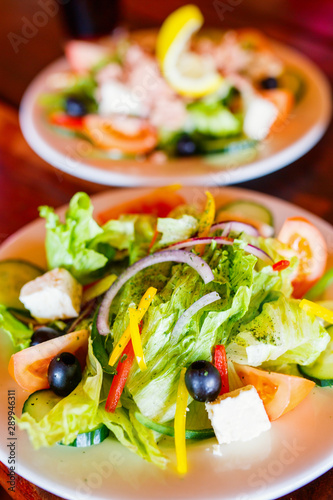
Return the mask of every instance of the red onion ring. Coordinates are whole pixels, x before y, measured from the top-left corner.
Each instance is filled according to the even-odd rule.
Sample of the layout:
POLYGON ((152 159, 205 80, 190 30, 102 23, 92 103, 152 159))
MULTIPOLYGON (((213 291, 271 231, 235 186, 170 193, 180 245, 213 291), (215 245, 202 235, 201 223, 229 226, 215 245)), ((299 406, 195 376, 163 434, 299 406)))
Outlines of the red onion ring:
POLYGON ((124 271, 111 286, 105 295, 100 307, 97 319, 97 329, 101 335, 107 335, 109 332, 108 317, 109 319, 109 312, 113 299, 124 284, 131 278, 140 271, 155 264, 171 261, 176 262, 185 263, 197 271, 202 278, 205 284, 206 284, 214 280, 214 276, 210 267, 202 258, 192 253, 180 250, 166 250, 148 256, 138 261, 124 271))
MULTIPOLYGON (((210 244, 214 242, 221 245, 233 245, 235 241, 231 238, 221 237, 195 237, 172 245, 167 248, 170 250, 179 249, 181 248, 192 247, 198 244, 210 244)), ((254 246, 248 243, 244 248, 245 252, 252 254, 259 258, 265 262, 272 264, 273 260, 269 255, 258 247, 254 246)))
POLYGON ((234 231, 243 232, 251 236, 259 237, 259 232, 257 228, 247 223, 236 221, 231 220, 229 221, 225 221, 212 225, 210 231, 210 236, 214 232, 218 230, 223 230, 222 236, 228 236, 230 231, 234 231), (225 233, 224 233, 225 229, 229 232, 225 233))

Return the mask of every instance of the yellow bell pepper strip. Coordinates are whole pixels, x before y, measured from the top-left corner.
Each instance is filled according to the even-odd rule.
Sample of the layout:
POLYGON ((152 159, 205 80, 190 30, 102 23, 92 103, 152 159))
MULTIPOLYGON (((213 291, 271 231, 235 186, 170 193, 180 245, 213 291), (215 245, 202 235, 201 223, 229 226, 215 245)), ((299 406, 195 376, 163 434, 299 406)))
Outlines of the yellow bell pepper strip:
POLYGON ((107 276, 96 282, 90 286, 84 288, 82 299, 82 303, 84 304, 93 299, 101 295, 106 292, 117 278, 117 275, 113 274, 107 276))
POLYGON ((142 371, 146 370, 147 368, 144 357, 141 340, 139 326, 140 319, 138 311, 133 308, 129 308, 129 312, 130 322, 129 321, 132 344, 135 356, 140 369, 142 371))
MULTIPOLYGON (((203 214, 202 215, 199 222, 198 237, 205 237, 209 235, 210 229, 214 221, 215 217, 215 202, 214 198, 208 190, 206 193, 207 199, 203 214)), ((201 255, 203 254, 205 249, 205 245, 196 245, 195 250, 197 252, 201 255)))
POLYGON ((186 417, 188 397, 188 392, 185 383, 185 376, 186 368, 183 368, 180 373, 179 385, 178 386, 176 408, 174 423, 175 446, 177 461, 177 470, 179 474, 183 475, 187 473, 187 466, 186 443, 186 417))
MULTIPOLYGON (((113 366, 117 361, 121 355, 129 341, 131 337, 130 328, 129 324, 124 333, 113 350, 110 357, 109 361, 109 365, 113 366)), ((141 321, 144 315, 148 309, 151 303, 157 292, 157 289, 153 287, 149 287, 141 299, 137 311, 139 314, 139 321, 141 321)))
POLYGON ((329 323, 333 324, 333 311, 330 310, 320 305, 306 299, 302 299, 299 305, 303 310, 316 316, 321 318, 329 323))

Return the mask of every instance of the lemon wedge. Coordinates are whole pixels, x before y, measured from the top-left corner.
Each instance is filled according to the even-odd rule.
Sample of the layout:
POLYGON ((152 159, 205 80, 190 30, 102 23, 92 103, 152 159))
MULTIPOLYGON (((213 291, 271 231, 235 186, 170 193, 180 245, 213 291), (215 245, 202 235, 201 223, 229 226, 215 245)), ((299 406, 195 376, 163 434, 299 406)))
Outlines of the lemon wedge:
POLYGON ((199 98, 214 92, 218 89, 222 82, 222 78, 216 70, 213 60, 190 51, 187 47, 192 36, 196 32, 200 29, 204 21, 204 19, 199 9, 194 5, 187 5, 178 9, 168 16, 164 22, 158 34, 156 49, 156 53, 163 75, 173 89, 182 95, 194 98, 199 98))

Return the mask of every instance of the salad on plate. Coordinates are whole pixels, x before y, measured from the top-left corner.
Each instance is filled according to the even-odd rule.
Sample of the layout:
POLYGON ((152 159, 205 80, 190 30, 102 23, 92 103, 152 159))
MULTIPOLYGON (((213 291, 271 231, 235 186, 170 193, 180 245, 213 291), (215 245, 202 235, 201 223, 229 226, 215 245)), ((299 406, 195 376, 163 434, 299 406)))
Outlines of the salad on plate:
POLYGON ((327 249, 324 237, 312 223, 301 217, 288 218, 275 236, 273 216, 264 205, 241 199, 217 206, 211 193, 207 191, 205 206, 188 205, 174 185, 153 191, 145 196, 102 211, 94 216, 91 200, 85 193, 77 193, 71 200, 64 221, 49 206, 40 207, 40 214, 45 220, 48 271, 23 260, 7 259, 0 262, 0 330, 11 337, 15 350, 9 361, 9 374, 28 393, 17 423, 20 429, 26 430, 35 449, 55 446, 90 447, 114 438, 131 451, 160 468, 168 468, 169 460, 164 445, 166 440, 174 441, 179 475, 187 472, 186 441, 213 439, 222 448, 235 441, 248 441, 269 430, 277 419, 297 408, 316 386, 329 387, 333 384, 332 355, 333 315, 330 302, 320 300, 326 288, 332 281, 332 270, 326 270, 327 249))
POLYGON ((93 153, 96 157, 109 159, 134 158, 148 158, 157 163, 164 163, 168 158, 218 154, 238 156, 240 162, 254 157, 258 146, 270 134, 277 134, 304 92, 304 80, 297 70, 287 67, 265 35, 253 29, 198 32, 205 21, 200 11, 195 5, 186 5, 173 12, 165 21, 158 32, 128 33, 119 29, 109 38, 94 42, 72 40, 66 44, 65 53, 69 69, 49 75, 46 82, 47 91, 39 99, 47 124, 57 132, 70 134, 88 140, 93 146, 93 153))

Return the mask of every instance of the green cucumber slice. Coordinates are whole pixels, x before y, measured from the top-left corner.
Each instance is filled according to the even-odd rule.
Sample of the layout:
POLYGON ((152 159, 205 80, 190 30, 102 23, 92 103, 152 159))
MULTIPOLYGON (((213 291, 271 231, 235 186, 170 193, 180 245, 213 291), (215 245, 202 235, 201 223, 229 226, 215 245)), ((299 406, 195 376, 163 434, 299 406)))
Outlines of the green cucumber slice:
POLYGON ((325 387, 333 387, 333 326, 329 326, 327 330, 331 337, 331 340, 324 351, 320 355, 317 359, 312 365, 308 366, 298 366, 299 371, 301 372, 303 376, 315 382, 318 386, 325 387))
MULTIPOLYGON (((45 415, 47 415, 58 402, 64 398, 57 396, 51 389, 46 389, 44 390, 40 390, 33 393, 28 397, 23 406, 22 413, 28 412, 38 423, 45 415)), ((78 447, 86 447, 101 443, 103 441, 109 436, 109 430, 103 423, 96 428, 86 432, 80 433, 72 443, 65 445, 62 442, 58 443, 65 446, 78 447)))
POLYGON ((109 429, 103 424, 90 431, 84 433, 80 433, 72 443, 65 445, 61 441, 59 444, 64 446, 77 447, 87 447, 99 444, 105 440, 109 435, 109 429))
MULTIPOLYGON (((144 416, 140 412, 135 412, 135 418, 143 425, 148 428, 161 434, 169 436, 174 438, 174 428, 170 426, 164 424, 160 424, 153 421, 144 416)), ((211 438, 215 436, 214 430, 211 428, 206 429, 196 430, 191 430, 187 429, 185 432, 186 439, 201 440, 211 438)))
POLYGON ((257 145, 257 141, 246 138, 232 139, 227 139, 223 138, 213 139, 206 138, 201 141, 201 149, 203 154, 229 153, 232 154, 243 152, 246 150, 255 150, 257 145))
POLYGON ((19 299, 20 291, 24 284, 36 278, 44 273, 43 270, 27 261, 14 259, 7 259, 9 260, 0 261, 0 303, 4 305, 8 308, 12 308, 20 310, 26 310, 19 299))
POLYGON ((218 219, 219 214, 225 212, 239 216, 249 219, 252 219, 270 226, 274 226, 274 222, 272 212, 264 206, 256 202, 251 201, 247 200, 236 200, 238 201, 233 201, 221 207, 217 211, 216 218, 218 219))
POLYGON ((45 389, 36 391, 30 395, 24 403, 22 410, 22 413, 28 412, 38 423, 46 414, 48 414, 53 407, 63 398, 56 395, 51 389, 45 389))

